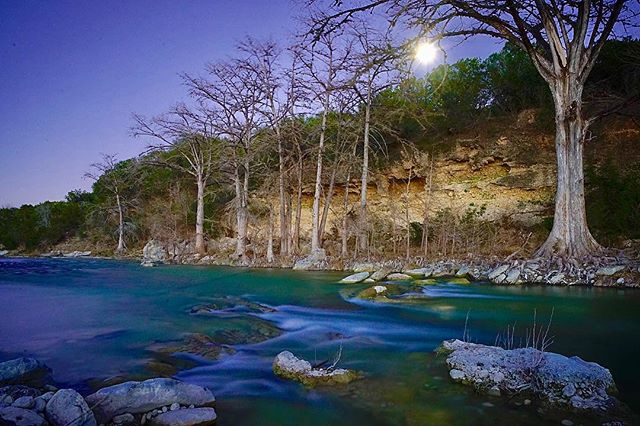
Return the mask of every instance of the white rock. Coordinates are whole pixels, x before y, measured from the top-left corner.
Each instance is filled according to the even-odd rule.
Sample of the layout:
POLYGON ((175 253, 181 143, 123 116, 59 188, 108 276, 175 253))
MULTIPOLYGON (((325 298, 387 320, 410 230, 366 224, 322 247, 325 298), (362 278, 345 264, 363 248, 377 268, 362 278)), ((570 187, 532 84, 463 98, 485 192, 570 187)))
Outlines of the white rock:
POLYGON ((351 284, 359 283, 363 281, 369 277, 370 273, 368 272, 359 272, 348 276, 344 278, 339 281, 340 283, 351 284))

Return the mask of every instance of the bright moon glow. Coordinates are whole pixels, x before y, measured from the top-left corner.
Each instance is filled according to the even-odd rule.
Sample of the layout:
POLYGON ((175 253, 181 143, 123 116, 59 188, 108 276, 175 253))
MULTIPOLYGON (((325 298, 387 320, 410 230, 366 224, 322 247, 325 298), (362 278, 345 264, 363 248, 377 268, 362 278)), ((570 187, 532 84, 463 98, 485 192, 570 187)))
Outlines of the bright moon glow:
POLYGON ((420 63, 424 64, 428 64, 434 61, 437 55, 437 49, 435 45, 431 43, 425 42, 421 42, 417 47, 415 53, 415 57, 420 63))

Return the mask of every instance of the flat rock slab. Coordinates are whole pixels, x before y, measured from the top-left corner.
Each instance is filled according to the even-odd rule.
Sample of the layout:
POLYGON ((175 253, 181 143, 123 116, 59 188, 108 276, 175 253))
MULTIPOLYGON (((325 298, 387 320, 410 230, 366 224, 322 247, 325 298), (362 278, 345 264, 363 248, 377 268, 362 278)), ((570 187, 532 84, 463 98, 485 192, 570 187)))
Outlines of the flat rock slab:
POLYGON ((543 352, 533 348, 524 348, 508 350, 498 347, 469 343, 458 340, 443 341, 443 350, 448 353, 446 362, 453 380, 472 386, 480 392, 496 395, 512 395, 525 391, 533 394, 542 401, 553 406, 582 410, 607 410, 618 403, 610 394, 617 392, 610 370, 592 362, 587 362, 577 357, 570 358, 551 352, 543 352))
POLYGON ((339 281, 340 283, 351 284, 359 283, 363 281, 369 277, 371 273, 367 272, 360 272, 348 276, 344 278, 339 281))
POLYGON ((15 407, 5 407, 0 409, 0 424, 8 426, 47 426, 48 424, 45 419, 32 411, 26 409, 15 407))
POLYGON ((51 373, 51 370, 43 363, 33 358, 23 357, 0 363, 0 386, 12 384, 38 384, 51 373))
POLYGON ((307 361, 296 357, 295 355, 288 351, 283 351, 276 356, 273 365, 273 372, 280 377, 300 382, 307 386, 313 387, 320 385, 331 385, 346 384, 361 377, 359 373, 351 370, 341 369, 333 369, 313 368, 311 364, 307 361))
POLYGON ((173 404, 213 407, 215 403, 215 397, 211 391, 200 386, 184 383, 178 380, 163 378, 157 378, 140 382, 132 381, 104 388, 85 398, 92 407, 99 423, 106 423, 117 415, 125 413, 145 413, 154 409, 173 404))
POLYGON ((182 409, 163 413, 151 419, 150 426, 207 426, 216 424, 217 415, 215 409, 208 407, 202 408, 182 409))

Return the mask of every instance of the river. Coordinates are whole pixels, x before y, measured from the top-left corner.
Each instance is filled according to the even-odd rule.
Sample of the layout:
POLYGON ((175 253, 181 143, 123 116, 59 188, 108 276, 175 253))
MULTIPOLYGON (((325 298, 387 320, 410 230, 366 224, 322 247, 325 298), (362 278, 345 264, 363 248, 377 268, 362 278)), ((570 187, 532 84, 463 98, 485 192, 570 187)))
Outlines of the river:
POLYGON ((133 262, 87 259, 0 259, 0 361, 27 354, 45 362, 54 370, 54 379, 61 385, 73 387, 86 394, 102 382, 154 376, 149 366, 157 357, 149 347, 182 338, 187 334, 250 336, 249 330, 267 326, 283 331, 279 336, 255 343, 251 339, 233 344, 234 353, 213 361, 181 354, 182 366, 174 374, 179 379, 211 388, 218 399, 219 425, 323 425, 518 424, 558 424, 539 415, 533 406, 516 406, 499 399, 475 395, 469 388, 450 382, 442 360, 432 352, 443 340, 462 337, 466 320, 471 341, 493 344, 497 334, 515 323, 516 336, 524 336, 536 311, 537 324, 546 324, 553 309, 550 333, 554 340, 550 350, 600 363, 611 370, 623 400, 636 412, 640 411, 640 368, 634 365, 640 358, 640 291, 588 288, 557 288, 537 286, 500 287, 481 284, 455 284, 443 279, 423 290, 427 297, 419 303, 384 305, 350 299, 351 290, 366 287, 337 284, 342 273, 184 266, 141 267, 133 262), (276 353, 286 349, 312 361, 330 359, 343 347, 339 366, 364 371, 365 379, 342 388, 312 389, 274 377, 270 367, 276 353), (231 306, 240 300, 240 307, 202 315, 193 315, 193 306, 222 302, 231 306), (255 311, 250 303, 273 308, 255 311))

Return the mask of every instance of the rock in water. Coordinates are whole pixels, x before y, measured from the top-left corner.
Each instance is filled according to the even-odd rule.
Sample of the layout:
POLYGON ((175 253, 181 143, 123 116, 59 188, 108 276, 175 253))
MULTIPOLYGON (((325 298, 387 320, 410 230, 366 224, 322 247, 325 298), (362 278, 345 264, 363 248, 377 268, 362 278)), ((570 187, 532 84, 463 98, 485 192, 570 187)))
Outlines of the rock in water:
POLYGON ((47 426, 48 424, 45 419, 32 411, 26 409, 15 407, 5 407, 0 409, 0 424, 8 426, 47 426))
POLYGON ((41 384, 44 379, 52 372, 46 365, 35 359, 23 357, 0 363, 0 385, 15 384, 41 384))
POLYGON ((273 365, 273 370, 275 374, 283 378, 298 381, 307 386, 346 384, 354 380, 358 379, 361 375, 355 371, 343 369, 333 369, 313 368, 308 361, 298 358, 289 351, 283 351, 276 356, 273 365))
POLYGON ((431 276, 433 272, 433 268, 427 268, 422 268, 412 269, 404 271, 404 274, 414 278, 417 279, 427 278, 431 276))
POLYGON ((533 348, 524 348, 508 350, 498 347, 463 342, 459 340, 443 341, 443 350, 449 352, 446 362, 453 380, 472 386, 477 390, 484 393, 499 390, 501 394, 513 395, 527 389, 548 405, 581 410, 607 410, 614 407, 618 402, 609 395, 617 391, 610 371, 595 363, 584 361, 577 357, 568 358, 559 354, 548 352, 543 352, 533 348))
POLYGON ((368 272, 360 272, 348 276, 344 278, 339 281, 340 283, 351 284, 359 283, 363 281, 369 277, 370 273, 368 272))
POLYGON ((411 276, 403 273, 391 273, 393 274, 389 274, 386 278, 386 281, 409 281, 415 279, 411 276))
POLYGON ((381 281, 385 279, 389 274, 393 272, 392 268, 384 267, 374 272, 370 277, 373 281, 381 281))
POLYGON ((167 411, 151 419, 150 426, 207 426, 216 424, 217 415, 214 409, 206 407, 208 408, 194 408, 181 410, 167 411))
POLYGON ((96 419, 82 396, 72 389, 61 389, 55 393, 51 399, 47 403, 45 410, 46 417, 53 426, 96 426, 96 419))
POLYGON ((215 404, 215 398, 211 391, 200 386, 184 383, 173 379, 157 378, 140 382, 132 381, 104 388, 86 398, 88 403, 93 407, 97 420, 101 423, 106 423, 119 414, 128 413, 143 413, 175 403, 182 405, 207 406, 212 408, 215 404))

